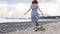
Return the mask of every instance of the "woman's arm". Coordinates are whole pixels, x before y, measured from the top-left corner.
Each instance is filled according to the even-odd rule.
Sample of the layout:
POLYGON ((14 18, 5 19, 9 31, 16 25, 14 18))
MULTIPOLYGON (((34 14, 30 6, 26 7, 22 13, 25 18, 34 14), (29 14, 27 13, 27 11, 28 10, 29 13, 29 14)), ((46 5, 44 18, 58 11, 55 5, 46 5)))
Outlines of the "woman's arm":
POLYGON ((39 11, 43 14, 41 15, 44 15, 40 9, 38 5, 38 7, 39 11))
POLYGON ((25 14, 25 15, 31 10, 31 6, 29 9, 25 14))

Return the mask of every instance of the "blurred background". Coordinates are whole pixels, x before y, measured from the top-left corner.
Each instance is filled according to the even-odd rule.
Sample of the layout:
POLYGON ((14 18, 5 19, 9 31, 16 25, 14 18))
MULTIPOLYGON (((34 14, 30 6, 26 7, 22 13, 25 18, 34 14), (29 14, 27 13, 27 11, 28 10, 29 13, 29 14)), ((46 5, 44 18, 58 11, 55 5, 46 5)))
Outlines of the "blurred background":
MULTIPOLYGON (((31 5, 32 0, 0 0, 0 18, 30 18, 31 16, 30 15, 31 11, 26 15, 23 14, 28 10, 31 5)), ((38 4, 41 10, 44 14, 43 16, 60 16, 60 0, 38 0, 39 4, 38 4)), ((40 12, 38 11, 40 16, 42 16, 40 12)))

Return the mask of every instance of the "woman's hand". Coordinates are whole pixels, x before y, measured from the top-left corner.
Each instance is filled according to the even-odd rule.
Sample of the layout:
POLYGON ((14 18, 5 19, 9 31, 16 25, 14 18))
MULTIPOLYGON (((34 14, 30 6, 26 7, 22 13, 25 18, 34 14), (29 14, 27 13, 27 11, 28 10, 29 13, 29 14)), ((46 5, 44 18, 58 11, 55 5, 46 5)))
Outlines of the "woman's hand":
POLYGON ((27 14, 26 12, 25 15, 27 14))
POLYGON ((44 15, 43 12, 42 15, 44 15))
POLYGON ((26 13, 25 14, 26 16, 26 13))

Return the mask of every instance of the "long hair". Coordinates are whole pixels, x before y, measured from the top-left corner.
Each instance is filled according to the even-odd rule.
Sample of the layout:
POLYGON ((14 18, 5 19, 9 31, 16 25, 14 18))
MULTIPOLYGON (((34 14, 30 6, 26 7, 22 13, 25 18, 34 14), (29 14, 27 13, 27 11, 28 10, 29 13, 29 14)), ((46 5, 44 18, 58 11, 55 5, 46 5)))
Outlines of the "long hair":
POLYGON ((36 3, 37 4, 39 3, 37 2, 39 1, 36 0, 32 1, 32 4, 36 3))

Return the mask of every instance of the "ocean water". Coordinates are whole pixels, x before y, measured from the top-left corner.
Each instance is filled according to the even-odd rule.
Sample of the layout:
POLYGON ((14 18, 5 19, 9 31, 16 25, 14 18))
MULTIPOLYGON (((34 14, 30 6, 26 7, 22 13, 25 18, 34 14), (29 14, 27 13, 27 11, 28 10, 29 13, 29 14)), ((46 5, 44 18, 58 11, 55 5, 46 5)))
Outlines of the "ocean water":
MULTIPOLYGON (((0 23, 4 23, 15 22, 31 22, 31 19, 26 18, 28 19, 22 19, 16 18, 18 19, 0 19, 0 23)), ((40 19, 37 21, 60 21, 60 17, 59 19, 40 19)))

